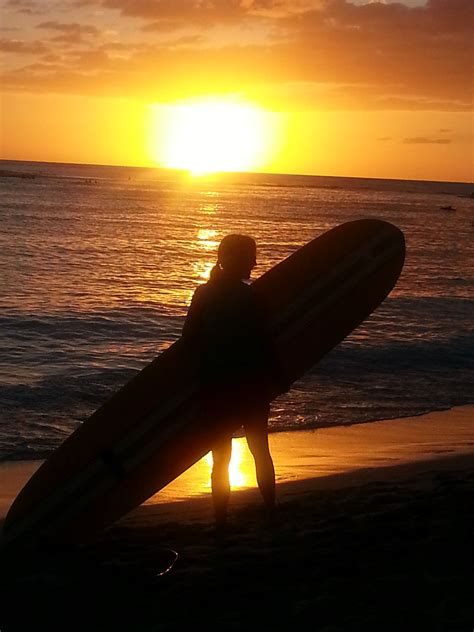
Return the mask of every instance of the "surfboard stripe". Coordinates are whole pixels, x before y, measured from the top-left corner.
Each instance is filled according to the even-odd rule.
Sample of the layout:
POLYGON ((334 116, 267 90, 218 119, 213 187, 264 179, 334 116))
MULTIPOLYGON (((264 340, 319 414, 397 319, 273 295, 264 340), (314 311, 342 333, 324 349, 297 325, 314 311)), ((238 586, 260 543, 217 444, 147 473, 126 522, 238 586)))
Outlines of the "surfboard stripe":
POLYGON ((313 301, 316 294, 324 294, 328 287, 336 283, 347 276, 351 270, 361 263, 368 253, 383 246, 389 242, 393 236, 393 231, 384 226, 382 230, 370 240, 362 245, 352 253, 347 256, 323 279, 316 279, 316 283, 309 283, 308 289, 302 293, 302 296, 291 304, 283 314, 279 316, 271 326, 271 331, 275 334, 286 326, 286 322, 293 317, 294 312, 303 310, 306 304, 313 301))
MULTIPOLYGON (((20 537, 34 527, 41 529, 41 526, 53 516, 57 531, 69 517, 72 509, 75 513, 96 497, 114 487, 132 467, 131 462, 127 463, 112 449, 108 450, 105 459, 102 451, 97 458, 89 463, 86 469, 81 470, 76 476, 70 478, 38 507, 18 522, 13 534, 6 534, 2 545, 20 537)), ((188 419, 195 415, 195 410, 189 409, 180 417, 175 417, 175 411, 171 410, 168 414, 172 415, 176 423, 167 427, 165 432, 161 433, 160 438, 169 437, 184 426, 188 419)), ((162 416, 159 420, 163 420, 162 416)))
POLYGON ((387 250, 385 254, 372 261, 370 266, 360 270, 358 274, 353 276, 350 280, 341 281, 338 289, 325 299, 317 302, 313 308, 309 308, 303 312, 303 315, 295 325, 280 335, 280 339, 288 344, 288 340, 297 335, 299 331, 305 327, 307 322, 311 320, 313 321, 333 304, 342 298, 342 296, 356 287, 366 278, 373 275, 390 261, 393 257, 399 253, 400 249, 398 245, 387 250))
MULTIPOLYGON (((130 469, 123 457, 124 451, 123 445, 120 451, 113 445, 107 452, 104 459, 104 451, 100 452, 96 459, 89 462, 87 466, 74 476, 70 478, 52 494, 47 497, 42 504, 19 521, 15 529, 15 538, 20 536, 33 526, 43 523, 53 514, 60 513, 64 519, 60 521, 56 519, 58 526, 68 517, 67 510, 67 504, 80 508, 84 500, 88 502, 95 496, 113 487, 130 469), (103 477, 110 481, 110 485, 101 486, 97 483, 103 477), (88 493, 83 489, 88 487, 92 490, 88 493), (79 496, 82 502, 77 502, 79 496)), ((175 416, 178 409, 188 403, 188 399, 174 398, 174 407, 169 406, 165 407, 166 414, 158 414, 147 417, 147 426, 160 421, 165 421, 167 417, 173 416, 177 422, 172 425, 159 427, 162 431, 160 436, 164 439, 177 430, 183 424, 181 418, 175 416)), ((190 414, 196 414, 192 409, 190 414)))

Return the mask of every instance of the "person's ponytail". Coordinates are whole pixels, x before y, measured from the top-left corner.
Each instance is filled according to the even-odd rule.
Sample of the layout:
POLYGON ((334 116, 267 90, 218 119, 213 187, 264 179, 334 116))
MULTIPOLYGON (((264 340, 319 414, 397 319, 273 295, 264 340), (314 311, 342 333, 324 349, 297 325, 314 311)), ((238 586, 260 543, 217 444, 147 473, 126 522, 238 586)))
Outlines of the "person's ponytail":
POLYGON ((209 279, 212 282, 216 281, 222 278, 223 271, 219 263, 216 263, 213 267, 210 272, 209 279))

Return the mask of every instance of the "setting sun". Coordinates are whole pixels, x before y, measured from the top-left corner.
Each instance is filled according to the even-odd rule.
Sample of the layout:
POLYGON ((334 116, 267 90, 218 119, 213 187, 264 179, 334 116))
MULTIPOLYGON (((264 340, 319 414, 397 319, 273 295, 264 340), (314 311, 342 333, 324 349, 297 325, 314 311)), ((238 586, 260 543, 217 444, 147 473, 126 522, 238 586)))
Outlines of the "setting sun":
POLYGON ((187 170, 194 175, 201 175, 215 172, 246 171, 253 170, 263 165, 270 149, 271 139, 268 120, 265 111, 249 103, 233 100, 201 99, 171 106, 153 106, 150 124, 150 153, 157 162, 165 167, 187 170))

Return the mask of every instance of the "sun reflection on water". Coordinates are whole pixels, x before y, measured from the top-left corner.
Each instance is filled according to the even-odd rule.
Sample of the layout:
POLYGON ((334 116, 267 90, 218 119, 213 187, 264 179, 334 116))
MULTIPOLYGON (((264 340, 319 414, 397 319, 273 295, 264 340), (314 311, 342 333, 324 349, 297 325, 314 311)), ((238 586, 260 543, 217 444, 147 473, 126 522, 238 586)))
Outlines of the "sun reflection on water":
POLYGON ((212 215, 216 213, 218 209, 218 204, 214 203, 207 203, 205 204, 201 204, 200 207, 200 211, 205 214, 210 215, 212 215))
POLYGON ((193 264, 193 270, 197 278, 201 281, 207 281, 209 278, 211 270, 214 264, 214 261, 198 261, 193 264))
POLYGON ((206 281, 209 279, 210 273, 214 264, 214 258, 208 259, 212 252, 217 252, 217 248, 219 244, 219 240, 217 238, 218 233, 217 230, 209 228, 199 228, 197 232, 197 241, 196 246, 198 257, 193 266, 193 270, 196 277, 201 281, 206 281))
MULTIPOLYGON (((247 447, 243 439, 233 439, 232 444, 232 454, 229 466, 229 477, 231 488, 242 488, 254 486, 256 484, 253 460, 247 447)), ((211 488, 211 474, 213 461, 211 451, 203 458, 208 466, 208 487, 211 488)))
POLYGON ((199 241, 199 245, 203 247, 206 250, 211 250, 215 249, 218 245, 219 241, 214 238, 217 236, 217 231, 212 229, 206 229, 202 228, 198 230, 198 234, 197 236, 199 241))

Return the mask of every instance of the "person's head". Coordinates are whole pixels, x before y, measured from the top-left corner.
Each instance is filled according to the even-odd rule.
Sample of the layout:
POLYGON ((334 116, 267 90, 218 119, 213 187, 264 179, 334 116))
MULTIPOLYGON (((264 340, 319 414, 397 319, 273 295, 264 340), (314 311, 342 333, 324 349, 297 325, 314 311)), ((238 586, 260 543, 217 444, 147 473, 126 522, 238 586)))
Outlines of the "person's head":
POLYGON ((235 234, 231 234, 224 237, 219 245, 218 252, 217 263, 212 272, 211 278, 215 278, 219 276, 224 275, 229 278, 242 279, 249 279, 252 270, 256 264, 256 243, 254 239, 245 235, 235 234))

